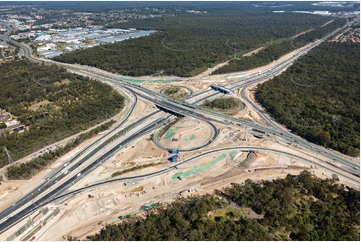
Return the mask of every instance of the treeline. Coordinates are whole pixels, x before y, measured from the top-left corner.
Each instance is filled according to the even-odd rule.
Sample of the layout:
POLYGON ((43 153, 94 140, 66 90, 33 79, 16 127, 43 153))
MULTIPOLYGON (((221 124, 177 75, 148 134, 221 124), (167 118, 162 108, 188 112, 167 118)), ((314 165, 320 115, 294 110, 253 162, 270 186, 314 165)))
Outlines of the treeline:
POLYGON ((102 122, 121 110, 124 105, 124 98, 109 86, 93 80, 67 72, 65 69, 53 66, 35 64, 27 61, 16 61, 9 63, 0 65, 0 84, 1 88, 0 97, 0 107, 15 115, 20 122, 28 127, 26 131, 21 133, 13 132, 6 132, 1 134, 0 141, 0 168, 8 163, 3 147, 6 146, 14 160, 16 160, 40 149, 45 146, 56 142, 102 122))
POLYGON ((314 49, 305 56, 296 61, 286 72, 259 86, 256 92, 257 99, 277 121, 285 125, 295 133, 303 137, 312 142, 332 148, 348 155, 355 156, 359 156, 360 140, 360 52, 359 44, 345 43, 332 43, 324 43, 314 49))
POLYGON ((106 44, 99 46, 67 53, 55 58, 57 61, 83 64, 97 67, 108 71, 130 76, 153 75, 172 75, 186 77, 195 75, 211 67, 232 57, 236 53, 241 55, 253 49, 264 45, 272 40, 278 40, 291 37, 298 33, 323 24, 333 18, 313 15, 290 13, 277 14, 268 12, 236 11, 229 8, 218 12, 212 12, 200 14, 191 14, 181 13, 174 16, 166 16, 157 18, 137 19, 122 23, 113 24, 107 27, 147 29, 159 30, 158 32, 146 37, 128 40, 112 44, 106 44))
POLYGON ((233 98, 217 98, 213 100, 206 100, 202 106, 206 107, 207 108, 222 110, 229 110, 239 108, 241 104, 239 101, 233 98))
POLYGON ((336 184, 337 178, 336 176, 331 179, 321 180, 304 171, 298 176, 289 175, 284 179, 279 179, 272 181, 265 181, 260 184, 247 180, 243 186, 235 184, 231 187, 216 192, 217 196, 209 195, 179 199, 154 211, 148 211, 145 217, 131 217, 116 225, 108 225, 97 234, 89 236, 86 238, 93 241, 124 240, 138 241, 145 240, 163 241, 177 240, 181 241, 204 240, 218 241, 263 240, 358 240, 360 235, 359 227, 360 205, 360 192, 354 189, 336 184), (251 217, 247 210, 251 210, 258 214, 257 218, 251 217))
POLYGON ((236 58, 232 60, 226 65, 216 70, 211 74, 220 74, 247 70, 259 67, 267 64, 294 50, 323 37, 328 34, 340 27, 346 23, 346 19, 334 19, 334 21, 330 23, 325 26, 321 26, 317 27, 313 30, 298 36, 292 39, 287 39, 279 41, 274 41, 259 52, 250 56, 240 57, 236 58))
POLYGON ((111 125, 115 123, 115 120, 110 121, 100 126, 80 135, 76 138, 67 143, 64 147, 57 148, 46 153, 25 163, 17 164, 10 166, 6 169, 6 175, 8 179, 13 180, 25 179, 29 179, 40 171, 44 169, 59 158, 67 153, 73 149, 84 141, 96 135, 100 132, 104 131, 110 128, 111 125))

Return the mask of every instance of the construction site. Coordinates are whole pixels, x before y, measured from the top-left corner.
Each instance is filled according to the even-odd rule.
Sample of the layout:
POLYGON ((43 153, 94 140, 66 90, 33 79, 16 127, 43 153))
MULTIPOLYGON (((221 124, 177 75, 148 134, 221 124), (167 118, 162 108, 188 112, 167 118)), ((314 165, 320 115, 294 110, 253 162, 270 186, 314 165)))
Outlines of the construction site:
MULTIPOLYGON (((213 193, 215 189, 221 189, 233 183, 243 184, 247 179, 256 181, 284 178, 289 174, 296 175, 305 170, 323 179, 332 178, 335 173, 342 184, 359 189, 359 157, 350 157, 335 151, 330 151, 298 137, 269 117, 261 106, 255 101, 254 92, 257 85, 283 72, 298 56, 313 46, 311 44, 294 51, 265 66, 245 72, 210 76, 209 69, 199 76, 171 81, 173 77, 167 77, 160 81, 154 77, 130 80, 95 69, 81 68, 77 66, 72 71, 105 82, 123 94, 128 101, 124 110, 112 118, 115 122, 107 131, 87 140, 28 180, 7 180, 4 176, 0 188, 0 211, 10 210, 5 219, 14 219, 16 212, 11 210, 22 199, 26 200, 18 210, 28 205, 32 212, 24 211, 15 225, 10 227, 0 235, 0 240, 66 240, 73 237, 84 241, 88 235, 96 233, 109 224, 121 223, 127 218, 133 216, 142 216, 149 210, 183 197, 213 193), (223 98, 235 98, 241 104, 238 110, 231 110, 233 115, 227 115, 201 107, 205 99, 211 100, 218 97, 223 98)), ((35 153, 19 161, 19 163, 29 161, 35 153)), ((65 145, 70 138, 56 144, 65 145)), ((5 173, 5 167, 0 170, 1 174, 5 173)))

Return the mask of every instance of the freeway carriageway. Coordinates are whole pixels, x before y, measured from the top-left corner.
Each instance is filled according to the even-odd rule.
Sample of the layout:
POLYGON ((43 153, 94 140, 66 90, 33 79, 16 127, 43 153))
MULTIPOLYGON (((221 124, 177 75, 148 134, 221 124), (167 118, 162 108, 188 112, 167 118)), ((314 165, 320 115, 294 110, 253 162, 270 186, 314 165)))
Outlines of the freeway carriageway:
MULTIPOLYGON (((327 151, 322 147, 316 145, 312 145, 308 142, 296 136, 282 130, 277 127, 267 127, 248 121, 237 119, 208 110, 200 108, 194 104, 200 101, 198 100, 192 104, 187 103, 183 101, 177 101, 161 95, 135 84, 124 81, 121 82, 110 75, 105 75, 104 72, 98 73, 88 69, 77 66, 66 64, 65 66, 73 72, 103 81, 109 82, 122 88, 127 89, 133 92, 138 96, 146 100, 173 112, 184 116, 188 116, 206 121, 210 121, 225 124, 229 124, 247 127, 252 127, 280 137, 289 141, 299 143, 305 147, 319 153, 324 152, 322 155, 329 157, 335 160, 341 161, 351 166, 355 166, 355 164, 339 156, 327 151)), ((11 213, 20 207, 21 203, 17 203, 13 210, 8 210, 1 214, 10 217, 0 225, 0 232, 5 230, 35 210, 40 206, 57 198, 60 193, 64 191, 98 166, 124 146, 135 139, 156 128, 161 126, 166 120, 170 118, 170 115, 166 116, 165 115, 146 127, 140 132, 132 134, 129 137, 107 152, 102 156, 79 172, 80 176, 67 177, 67 180, 62 185, 55 188, 46 194, 35 202, 17 213, 11 213)), ((235 88, 244 87, 257 82, 268 79, 277 74, 289 65, 301 55, 304 54, 325 39, 323 39, 310 45, 309 49, 306 48, 284 62, 279 63, 274 67, 264 72, 253 75, 231 84, 230 88, 235 88)), ((31 51, 30 47, 19 44, 23 54, 30 59, 38 62, 39 60, 31 56, 31 51)), ((99 145, 91 153, 95 150, 95 153, 101 149, 99 145)), ((189 97, 192 98, 198 96, 198 93, 189 97)), ((216 94, 212 94, 205 97, 208 98, 216 94)), ((265 151, 269 149, 259 148, 265 151)), ((322 164, 317 163, 317 165, 322 166, 322 164)))

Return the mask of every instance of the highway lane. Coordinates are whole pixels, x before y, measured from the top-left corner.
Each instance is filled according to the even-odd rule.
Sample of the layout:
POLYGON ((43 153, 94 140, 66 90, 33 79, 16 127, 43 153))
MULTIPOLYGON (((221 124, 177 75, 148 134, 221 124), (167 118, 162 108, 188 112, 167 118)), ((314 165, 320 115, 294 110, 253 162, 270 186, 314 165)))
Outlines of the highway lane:
MULTIPOLYGON (((118 129, 127 122, 129 118, 133 112, 138 102, 138 98, 136 94, 135 96, 135 93, 130 90, 129 90, 133 97, 135 101, 132 104, 130 108, 130 110, 128 110, 120 123, 112 129, 92 143, 84 148, 73 157, 67 164, 69 164, 73 162, 86 152, 91 148, 93 147, 103 139, 109 136, 115 131, 118 129)), ((57 175, 57 172, 55 172, 55 174, 51 176, 48 180, 52 179, 53 177, 57 175)), ((111 139, 114 140, 119 132, 118 133, 112 136, 111 139)), ((0 215, 1 217, 1 212, 0 215)))

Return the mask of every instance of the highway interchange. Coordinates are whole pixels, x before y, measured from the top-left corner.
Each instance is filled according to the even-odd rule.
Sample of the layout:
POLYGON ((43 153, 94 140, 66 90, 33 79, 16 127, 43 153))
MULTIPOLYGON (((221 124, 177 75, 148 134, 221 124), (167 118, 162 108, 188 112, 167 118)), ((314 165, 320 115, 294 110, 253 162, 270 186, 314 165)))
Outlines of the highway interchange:
MULTIPOLYGON (((175 119, 173 114, 190 117, 207 122, 259 130, 291 143, 296 144, 303 150, 308 153, 323 157, 322 161, 315 158, 306 159, 286 152, 251 146, 223 148, 224 149, 235 149, 243 151, 256 151, 261 150, 269 152, 277 152, 281 154, 314 163, 326 169, 331 169, 324 164, 329 164, 348 173, 359 175, 359 165, 323 147, 311 143, 289 132, 276 123, 259 107, 247 96, 246 89, 250 86, 268 79, 280 73, 297 59, 336 33, 343 30, 346 26, 336 30, 332 33, 300 50, 296 54, 281 62, 275 62, 272 68, 240 79, 225 87, 234 90, 241 88, 241 97, 246 104, 254 109, 266 122, 266 126, 250 121, 235 118, 202 108, 197 105, 220 94, 210 90, 195 93, 183 100, 174 100, 136 84, 116 79, 114 75, 103 71, 99 72, 95 69, 76 65, 65 64, 47 60, 45 61, 68 68, 71 72, 86 76, 112 85, 131 95, 134 101, 129 111, 117 126, 92 144, 86 147, 67 163, 67 168, 61 167, 57 170, 45 181, 34 189, 31 193, 27 194, 13 205, 0 212, 0 233, 13 226, 24 218, 43 206, 56 200, 82 191, 89 188, 102 185, 106 183, 137 179, 144 179, 150 176, 158 175, 172 169, 181 164, 219 150, 209 151, 172 165, 165 169, 134 177, 127 177, 108 180, 97 183, 90 186, 68 192, 66 191, 73 185, 126 146, 137 139, 165 125, 175 119), (139 97, 169 112, 154 111, 133 123, 123 128, 124 124, 131 115, 137 103, 139 97), (337 167, 336 162, 342 165, 337 167), (69 171, 64 175, 65 170, 69 171)), ((3 39, 14 45, 20 46, 20 54, 32 61, 43 62, 43 60, 33 57, 30 47, 11 40, 6 37, 12 29, 8 26, 9 31, 3 35, 3 39)), ((335 170, 333 172, 340 176, 346 175, 335 170)), ((358 177, 354 175, 354 181, 359 182, 358 177)))

